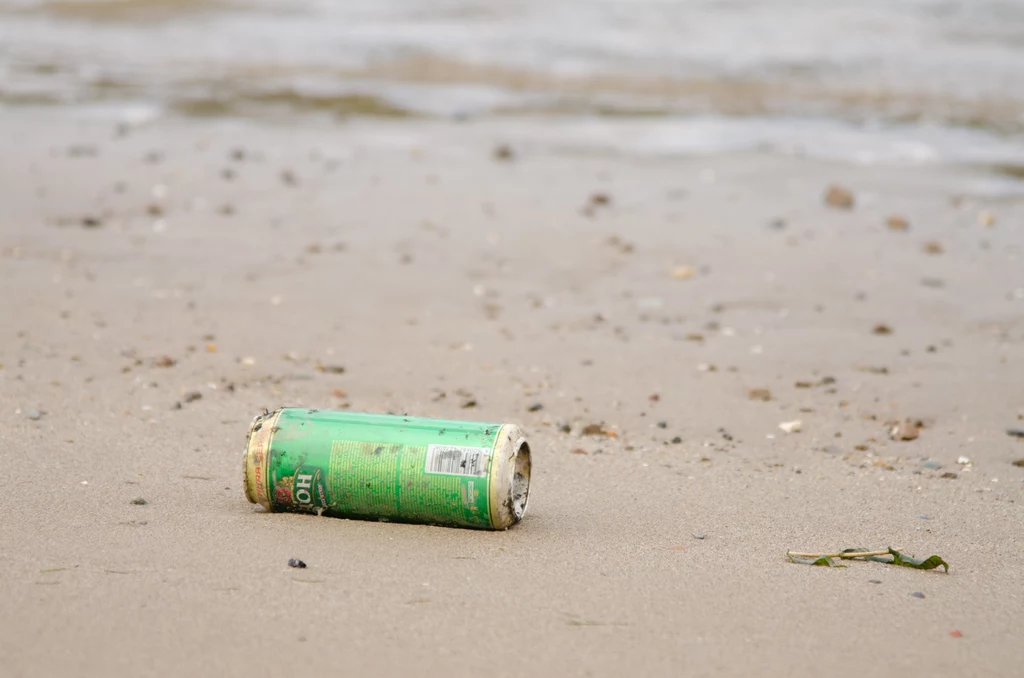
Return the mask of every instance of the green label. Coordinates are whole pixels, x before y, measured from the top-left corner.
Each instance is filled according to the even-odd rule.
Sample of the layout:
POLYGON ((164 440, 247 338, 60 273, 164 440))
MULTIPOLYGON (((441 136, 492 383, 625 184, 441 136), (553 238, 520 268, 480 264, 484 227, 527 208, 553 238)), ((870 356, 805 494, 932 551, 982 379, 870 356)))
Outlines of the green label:
POLYGON ((285 409, 282 413, 270 445, 269 476, 274 509, 313 512, 348 517, 489 527, 488 484, 493 443, 500 425, 494 425, 285 409), (373 434, 376 440, 364 440, 373 434))

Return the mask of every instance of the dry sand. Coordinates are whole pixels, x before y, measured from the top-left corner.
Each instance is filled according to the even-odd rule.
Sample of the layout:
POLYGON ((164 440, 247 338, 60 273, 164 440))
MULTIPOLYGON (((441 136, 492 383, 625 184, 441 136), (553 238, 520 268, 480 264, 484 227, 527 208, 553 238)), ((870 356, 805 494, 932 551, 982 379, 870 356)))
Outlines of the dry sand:
POLYGON ((0 671, 4 676, 339 675, 833 675, 1014 676, 1024 671, 1024 467, 1024 443, 1004 431, 1024 424, 1024 202, 976 197, 981 172, 938 168, 863 168, 756 153, 663 159, 571 152, 508 137, 501 123, 379 122, 299 125, 164 120, 125 131, 100 117, 26 110, 4 112, 0 192, 0 454, 4 479, 0 502, 0 671), (532 438, 535 470, 530 509, 522 525, 500 533, 262 513, 243 499, 240 462, 245 431, 253 414, 284 404, 519 422, 532 438), (951 563, 949 575, 864 563, 837 570, 787 564, 785 551, 890 546, 951 563), (913 442, 889 441, 886 422, 909 416, 926 424, 913 442), (822 199, 831 182, 854 192, 853 210, 830 209, 822 199), (510 142, 516 158, 496 162, 491 149, 510 142), (885 227, 893 213, 910 221, 907 232, 885 227), (579 435, 594 422, 618 437, 579 435), (777 424, 798 419, 803 431, 786 435, 777 424), (585 209, 594 193, 607 194, 610 204, 585 209), (319 372, 317 362, 346 367, 341 375, 319 372), (753 388, 771 389, 768 402, 747 397, 753 388), (290 556, 307 561, 306 571, 285 567, 290 556), (977 223, 983 209, 997 216, 990 226, 977 223))

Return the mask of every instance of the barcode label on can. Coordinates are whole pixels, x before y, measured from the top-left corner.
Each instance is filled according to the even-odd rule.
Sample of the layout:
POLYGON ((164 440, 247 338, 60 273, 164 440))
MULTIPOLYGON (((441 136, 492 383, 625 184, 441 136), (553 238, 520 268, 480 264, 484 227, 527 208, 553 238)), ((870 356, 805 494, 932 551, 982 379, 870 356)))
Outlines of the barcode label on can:
POLYGON ((426 457, 425 472, 429 474, 436 474, 479 477, 487 477, 490 450, 485 448, 455 446, 431 444, 428 448, 426 457))

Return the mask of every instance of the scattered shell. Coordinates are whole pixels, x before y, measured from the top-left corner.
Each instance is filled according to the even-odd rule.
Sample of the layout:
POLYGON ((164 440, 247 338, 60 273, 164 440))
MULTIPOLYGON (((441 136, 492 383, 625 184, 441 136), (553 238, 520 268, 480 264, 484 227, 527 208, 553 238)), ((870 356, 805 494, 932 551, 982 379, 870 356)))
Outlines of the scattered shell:
POLYGON ((802 431, 802 420, 792 420, 794 421, 782 422, 777 427, 787 433, 794 433, 802 431))
POLYGON ((913 422, 909 420, 905 420, 891 427, 889 432, 889 436, 892 440, 901 441, 910 441, 918 438, 920 431, 919 427, 913 422))
POLYGON ((983 211, 978 214, 977 222, 980 226, 989 227, 994 225, 996 221, 996 216, 993 212, 989 211, 983 211))
POLYGON ((158 367, 164 368, 168 368, 174 366, 177 361, 169 356, 165 355, 159 357, 154 360, 153 364, 158 367))
POLYGON ((753 388, 748 391, 748 399, 753 400, 767 402, 771 400, 771 393, 769 389, 765 388, 753 388))
POLYGON ((587 455, 588 453, 585 449, 579 448, 575 448, 571 450, 572 455, 573 454, 582 455, 587 455))
POLYGON ((680 280, 687 280, 693 278, 696 274, 694 267, 687 265, 681 265, 673 268, 670 274, 673 279, 680 280))
POLYGON ((909 222, 905 217, 898 215, 892 215, 887 218, 886 223, 887 227, 891 230, 898 231, 904 231, 908 230, 910 226, 909 222))
POLYGON ((935 255, 944 254, 945 249, 942 243, 937 241, 929 241, 923 244, 922 248, 925 253, 935 255))
POLYGON ((962 455, 957 458, 957 463, 963 465, 968 465, 972 463, 970 458, 966 456, 962 455))
POLYGON ((838 209, 852 209, 855 203, 855 199, 853 194, 850 190, 834 184, 827 188, 824 198, 826 205, 838 209))

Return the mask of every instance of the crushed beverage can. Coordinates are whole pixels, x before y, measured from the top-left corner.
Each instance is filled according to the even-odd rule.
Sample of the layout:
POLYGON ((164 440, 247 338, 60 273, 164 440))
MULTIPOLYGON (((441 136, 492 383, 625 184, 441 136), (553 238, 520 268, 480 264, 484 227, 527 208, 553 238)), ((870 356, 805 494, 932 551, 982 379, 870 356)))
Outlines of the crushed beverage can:
POLYGON ((501 530, 520 522, 527 508, 531 471, 531 452, 521 429, 513 424, 495 424, 297 408, 283 408, 257 416, 250 425, 244 458, 246 498, 270 511, 306 512, 337 517, 402 522, 409 522, 501 530))

